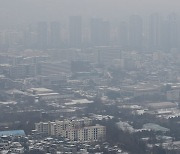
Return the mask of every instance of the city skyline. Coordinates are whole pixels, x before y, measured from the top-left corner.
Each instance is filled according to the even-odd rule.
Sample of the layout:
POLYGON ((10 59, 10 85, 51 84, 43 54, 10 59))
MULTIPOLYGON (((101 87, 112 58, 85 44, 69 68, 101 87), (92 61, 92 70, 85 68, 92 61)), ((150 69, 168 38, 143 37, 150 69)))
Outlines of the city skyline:
POLYGON ((8 50, 14 47, 25 49, 31 48, 32 49, 57 49, 70 47, 82 49, 80 48, 95 46, 118 46, 122 48, 122 50, 150 51, 162 50, 163 51, 169 51, 172 49, 179 49, 180 35, 180 16, 176 13, 171 13, 166 16, 156 13, 152 13, 146 19, 139 15, 131 15, 125 20, 120 20, 115 25, 112 21, 101 18, 82 18, 82 16, 71 16, 67 17, 67 22, 61 21, 39 21, 34 23, 3 28, 0 31, 0 42, 2 50, 8 50))
POLYGON ((0 127, 0 153, 5 154, 11 153, 28 154, 101 154, 180 154, 180 49, 180 0, 53 0, 0 0, 0 127))

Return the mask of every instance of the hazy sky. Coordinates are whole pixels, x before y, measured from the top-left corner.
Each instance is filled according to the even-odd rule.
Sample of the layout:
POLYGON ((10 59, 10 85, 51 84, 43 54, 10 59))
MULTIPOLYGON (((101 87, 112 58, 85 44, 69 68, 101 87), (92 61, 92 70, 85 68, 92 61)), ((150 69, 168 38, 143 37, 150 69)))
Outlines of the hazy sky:
POLYGON ((127 16, 130 14, 138 14, 147 15, 152 12, 159 12, 165 14, 173 12, 180 12, 180 0, 0 0, 0 23, 6 23, 17 22, 15 23, 22 22, 28 22, 42 20, 60 20, 67 17, 71 15, 77 15, 90 16, 103 17, 108 19, 111 18, 113 19, 120 18, 127 16))

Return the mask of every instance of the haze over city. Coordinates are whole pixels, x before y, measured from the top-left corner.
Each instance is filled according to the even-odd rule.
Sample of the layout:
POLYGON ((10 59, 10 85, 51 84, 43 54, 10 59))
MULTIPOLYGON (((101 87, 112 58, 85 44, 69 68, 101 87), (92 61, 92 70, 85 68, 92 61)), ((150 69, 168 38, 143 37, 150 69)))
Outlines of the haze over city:
POLYGON ((175 0, 0 0, 0 154, 180 154, 180 149, 180 23, 180 0, 175 0))

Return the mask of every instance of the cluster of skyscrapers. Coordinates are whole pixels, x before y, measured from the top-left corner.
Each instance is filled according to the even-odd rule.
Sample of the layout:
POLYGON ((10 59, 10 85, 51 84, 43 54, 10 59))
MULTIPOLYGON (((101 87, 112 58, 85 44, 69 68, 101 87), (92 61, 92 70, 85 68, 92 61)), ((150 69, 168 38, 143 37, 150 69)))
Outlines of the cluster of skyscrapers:
POLYGON ((56 21, 48 23, 49 22, 40 22, 35 25, 27 26, 21 31, 17 30, 5 30, 0 32, 0 42, 1 48, 5 49, 9 47, 11 48, 15 47, 20 46, 24 48, 49 49, 66 48, 77 48, 97 46, 120 46, 122 49, 127 50, 146 51, 159 50, 168 51, 172 49, 176 49, 180 48, 179 44, 180 40, 180 26, 179 17, 177 14, 173 13, 165 17, 163 17, 157 13, 153 13, 147 18, 143 18, 138 15, 133 15, 129 17, 126 21, 122 21, 117 24, 101 18, 92 18, 87 21, 80 16, 73 16, 69 17, 68 23, 64 23, 56 21))
POLYGON ((118 41, 120 45, 121 46, 126 49, 135 50, 144 50, 148 51, 159 50, 168 51, 172 49, 178 49, 180 40, 179 36, 180 36, 179 30, 180 30, 179 24, 180 24, 178 15, 177 15, 173 13, 164 18, 160 15, 156 13, 149 15, 148 21, 147 18, 143 20, 140 16, 136 15, 131 16, 129 20, 129 22, 123 22, 120 24, 119 31, 118 35, 119 37, 118 41))

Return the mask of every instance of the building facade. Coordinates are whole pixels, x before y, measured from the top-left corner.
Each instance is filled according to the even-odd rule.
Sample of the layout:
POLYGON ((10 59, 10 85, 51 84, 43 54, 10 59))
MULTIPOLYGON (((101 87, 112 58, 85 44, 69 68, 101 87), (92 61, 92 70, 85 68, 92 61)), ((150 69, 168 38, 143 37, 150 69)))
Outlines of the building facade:
POLYGON ((35 128, 36 132, 48 135, 57 136, 62 136, 71 140, 72 141, 78 141, 83 142, 87 141, 89 142, 100 141, 105 140, 106 134, 106 127, 101 125, 98 125, 92 126, 92 120, 88 118, 84 118, 86 119, 73 120, 69 120, 59 121, 44 123, 43 122, 37 123, 35 124, 35 128))

